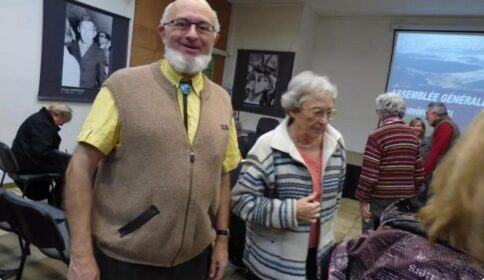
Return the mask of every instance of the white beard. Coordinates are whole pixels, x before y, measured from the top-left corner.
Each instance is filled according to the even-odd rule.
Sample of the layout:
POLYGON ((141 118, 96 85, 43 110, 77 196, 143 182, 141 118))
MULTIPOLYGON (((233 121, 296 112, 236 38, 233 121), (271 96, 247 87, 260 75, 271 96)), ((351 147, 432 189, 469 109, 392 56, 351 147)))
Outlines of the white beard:
POLYGON ((211 60, 211 54, 205 55, 200 55, 196 57, 187 57, 180 52, 170 47, 165 44, 165 56, 168 61, 173 68, 178 72, 184 74, 196 74, 202 71, 207 67, 211 60))

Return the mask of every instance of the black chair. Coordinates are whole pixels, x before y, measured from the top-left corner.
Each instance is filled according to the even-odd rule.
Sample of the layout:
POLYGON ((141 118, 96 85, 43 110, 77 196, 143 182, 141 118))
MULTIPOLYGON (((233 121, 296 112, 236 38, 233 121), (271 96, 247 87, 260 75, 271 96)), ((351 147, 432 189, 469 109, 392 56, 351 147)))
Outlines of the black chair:
POLYGON ((255 143, 258 138, 262 135, 272 130, 278 126, 279 122, 277 119, 265 117, 263 117, 258 120, 256 131, 250 133, 246 136, 242 136, 238 137, 239 147, 242 157, 245 158, 248 153, 255 143))
MULTIPOLYGON (((15 231, 10 225, 8 221, 12 219, 13 211, 11 211, 7 201, 3 198, 3 193, 6 192, 2 189, 0 189, 0 229, 1 229, 8 232, 15 232, 15 231)), ((16 275, 17 273, 17 269, 9 269, 7 270, 0 270, 0 279, 7 279, 16 275)), ((21 238, 19 236, 19 243, 21 248, 23 247, 23 243, 21 238)))
POLYGON ((257 138, 261 136, 263 134, 272 130, 278 126, 279 125, 279 121, 277 119, 265 117, 261 117, 258 121, 255 134, 254 136, 257 138))
POLYGON ((6 175, 8 174, 10 178, 14 180, 17 185, 22 191, 23 195, 35 200, 41 200, 46 198, 44 197, 33 197, 29 196, 29 188, 35 188, 35 185, 42 183, 42 186, 46 181, 52 188, 54 180, 58 179, 61 175, 57 173, 26 174, 20 174, 19 170, 19 166, 15 157, 9 146, 2 142, 0 142, 0 168, 3 172, 2 178, 0 184, 0 186, 3 186, 4 180, 6 175))
MULTIPOLYGON (((230 219, 230 231, 231 235, 229 239, 228 247, 229 259, 230 263, 236 268, 241 269, 246 269, 242 259, 245 245, 245 237, 246 233, 245 222, 237 216, 231 212, 230 219)), ((231 188, 233 188, 237 181, 240 174, 243 162, 241 162, 236 169, 232 170, 230 174, 231 188)))
POLYGON ((8 191, 4 191, 0 197, 0 204, 5 205, 8 210, 11 214, 7 221, 24 242, 21 248, 22 253, 21 260, 18 270, 16 279, 21 279, 25 263, 27 258, 30 253, 30 244, 35 245, 43 253, 47 256, 53 258, 60 260, 69 265, 69 243, 70 241, 66 225, 65 216, 64 211, 58 209, 44 203, 32 201, 16 195, 8 191))

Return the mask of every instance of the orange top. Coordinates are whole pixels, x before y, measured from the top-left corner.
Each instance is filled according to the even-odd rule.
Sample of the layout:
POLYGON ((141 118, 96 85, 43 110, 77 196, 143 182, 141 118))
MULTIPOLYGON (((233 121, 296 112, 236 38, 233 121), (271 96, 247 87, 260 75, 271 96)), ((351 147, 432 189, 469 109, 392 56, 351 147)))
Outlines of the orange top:
MULTIPOLYGON (((321 189, 322 191, 321 184, 321 180, 323 173, 322 152, 316 160, 312 160, 305 152, 300 149, 298 149, 309 170, 311 176, 313 193, 317 194, 316 195, 315 201, 321 201, 321 194, 322 196, 321 189)), ((317 248, 319 239, 320 223, 319 218, 316 223, 311 224, 310 236, 309 243, 309 248, 317 248)))

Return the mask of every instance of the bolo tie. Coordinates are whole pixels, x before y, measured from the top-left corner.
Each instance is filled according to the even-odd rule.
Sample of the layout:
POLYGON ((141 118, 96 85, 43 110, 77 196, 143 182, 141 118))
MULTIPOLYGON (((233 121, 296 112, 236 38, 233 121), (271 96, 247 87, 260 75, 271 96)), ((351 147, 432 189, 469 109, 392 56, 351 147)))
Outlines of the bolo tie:
POLYGON ((190 94, 192 86, 191 85, 191 80, 186 81, 182 80, 180 81, 180 85, 179 87, 182 94, 183 100, 183 111, 184 121, 184 125, 187 131, 188 131, 188 114, 187 110, 188 96, 190 94))

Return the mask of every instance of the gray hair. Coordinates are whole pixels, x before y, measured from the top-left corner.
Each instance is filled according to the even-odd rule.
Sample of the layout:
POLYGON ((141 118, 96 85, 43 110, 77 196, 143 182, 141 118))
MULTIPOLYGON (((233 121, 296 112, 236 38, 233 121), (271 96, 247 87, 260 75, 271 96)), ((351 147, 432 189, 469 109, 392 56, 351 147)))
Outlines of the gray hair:
POLYGON ((288 86, 288 90, 281 96, 281 105, 287 115, 290 112, 298 112, 301 108, 301 106, 307 97, 312 96, 316 96, 320 97, 329 96, 336 100, 337 96, 337 87, 329 81, 328 77, 324 76, 318 75, 310 71, 304 71, 292 78, 288 86))
POLYGON ((445 116, 449 113, 447 113, 447 109, 444 103, 440 102, 430 102, 427 107, 430 111, 431 112, 435 113, 440 117, 445 116))
POLYGON ((381 94, 376 98, 376 102, 377 110, 383 113, 384 117, 399 116, 397 117, 403 118, 405 114, 406 110, 406 104, 403 98, 399 95, 390 91, 389 93, 385 93, 381 94))
POLYGON ((48 107, 48 111, 57 116, 61 117, 68 122, 72 119, 72 110, 68 105, 64 104, 50 104, 48 107))
MULTIPOLYGON (((167 6, 164 11, 162 16, 160 20, 160 24, 162 25, 170 21, 169 17, 174 6, 177 1, 174 1, 167 5, 167 6)), ((214 26, 215 30, 215 34, 220 32, 220 23, 216 11, 212 9, 209 3, 204 0, 200 0, 206 3, 210 9, 210 11, 215 20, 214 26)))

